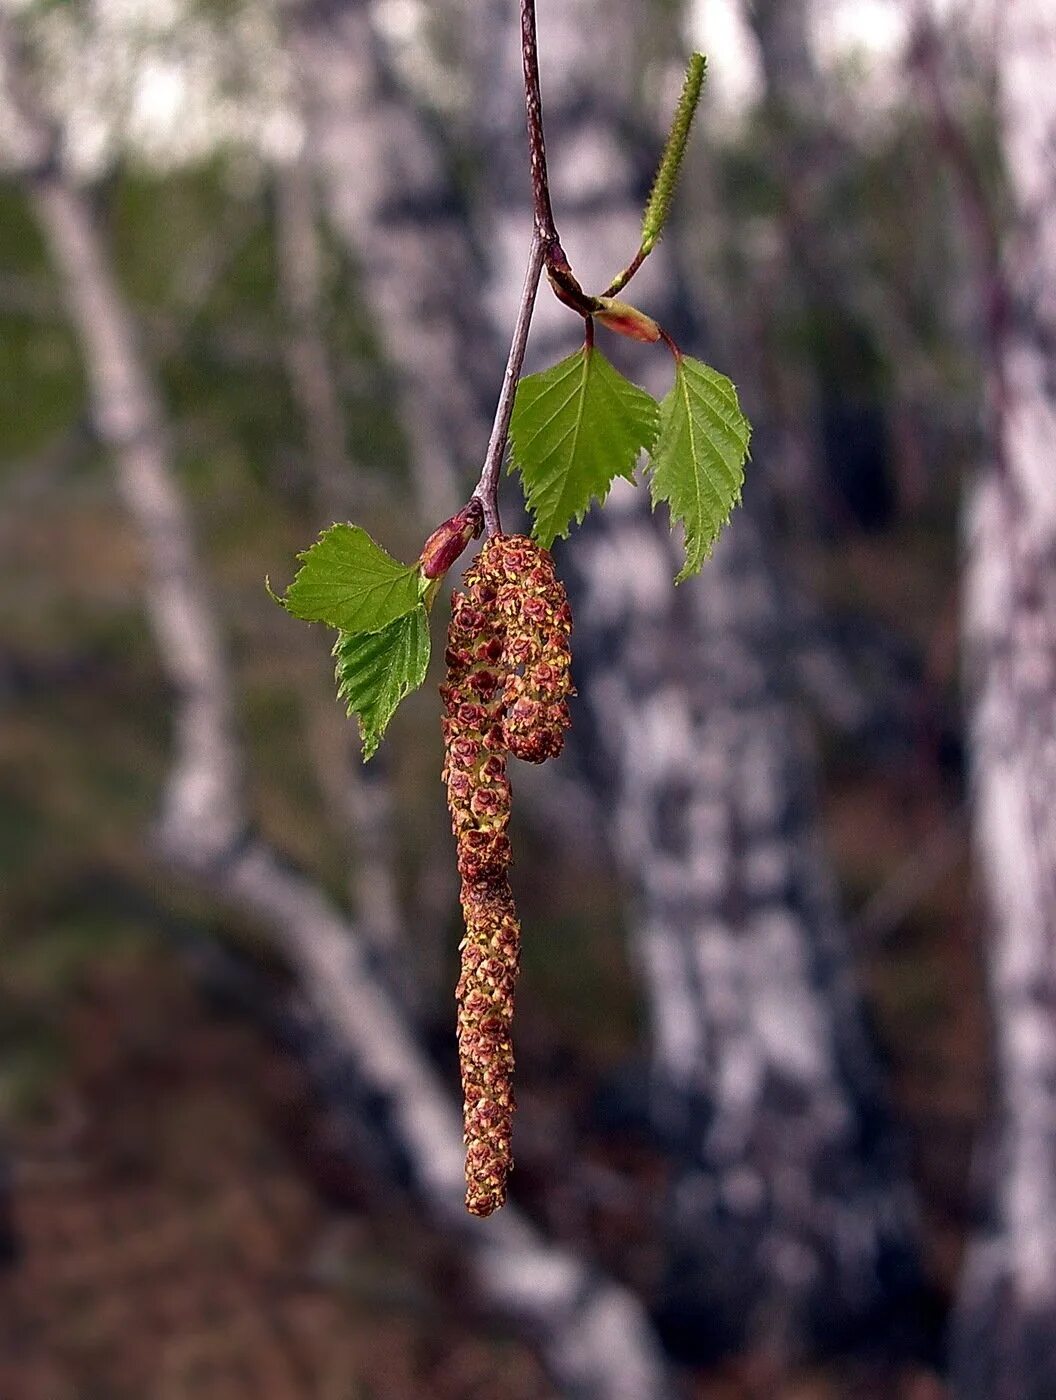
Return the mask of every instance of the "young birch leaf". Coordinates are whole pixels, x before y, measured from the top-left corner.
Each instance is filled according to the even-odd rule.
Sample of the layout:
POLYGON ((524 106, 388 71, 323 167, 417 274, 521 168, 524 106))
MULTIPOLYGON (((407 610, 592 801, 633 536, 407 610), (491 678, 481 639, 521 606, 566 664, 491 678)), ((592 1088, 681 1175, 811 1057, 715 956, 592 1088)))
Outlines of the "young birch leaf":
POLYGON ((377 750, 388 724, 401 701, 424 682, 430 657, 428 615, 424 606, 418 607, 374 633, 340 633, 334 647, 339 698, 346 702, 348 714, 357 716, 363 745, 363 760, 368 761, 377 750))
POLYGON ((631 480, 640 451, 654 446, 659 426, 659 406, 649 394, 623 377, 595 347, 585 347, 549 369, 523 379, 518 387, 510 430, 512 468, 520 471, 529 510, 534 518, 534 537, 547 549, 557 537, 567 537, 572 521, 581 522, 595 497, 602 503, 617 475, 631 480))
POLYGON ((672 519, 684 525, 686 561, 675 582, 681 582, 700 569, 740 497, 751 427, 740 409, 735 389, 730 380, 705 364, 686 356, 678 357, 675 384, 661 404, 660 431, 650 466, 650 485, 653 507, 662 501, 668 502, 672 519))
POLYGON ((406 566, 391 557, 360 527, 348 524, 335 524, 325 531, 310 549, 298 556, 302 565, 281 602, 292 615, 309 622, 322 622, 350 633, 375 632, 416 609, 419 601, 419 574, 417 566, 406 566))

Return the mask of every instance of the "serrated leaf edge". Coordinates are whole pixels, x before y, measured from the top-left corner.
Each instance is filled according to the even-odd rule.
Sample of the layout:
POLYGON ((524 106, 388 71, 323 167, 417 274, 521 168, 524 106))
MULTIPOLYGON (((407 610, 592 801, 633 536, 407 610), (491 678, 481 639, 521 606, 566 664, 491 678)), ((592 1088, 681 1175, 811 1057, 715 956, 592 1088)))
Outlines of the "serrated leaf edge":
POLYGON ((406 565, 392 556, 362 527, 348 523, 336 522, 320 533, 313 545, 296 556, 301 566, 281 597, 272 592, 269 579, 265 582, 270 595, 298 620, 332 626, 350 634, 369 634, 379 631, 413 612, 421 595, 420 583, 417 597, 409 602, 406 610, 388 619, 378 627, 362 628, 345 628, 331 617, 305 618, 291 607, 290 596, 309 563, 310 556, 336 529, 357 531, 365 537, 385 562, 384 578, 378 563, 358 570, 347 564, 336 564, 335 575, 351 572, 378 576, 379 582, 363 585, 363 594, 373 598, 379 590, 387 588, 389 592, 382 596, 383 603, 402 582, 420 571, 416 565, 406 565))
POLYGON ((346 702, 346 713, 349 718, 356 717, 363 749, 363 761, 367 762, 375 754, 396 711, 405 698, 424 683, 430 662, 431 646, 427 609, 421 602, 410 612, 392 620, 383 627, 369 632, 357 632, 339 631, 331 652, 337 660, 335 671, 338 699, 346 702), (397 697, 375 733, 367 729, 361 712, 354 708, 354 701, 349 698, 350 680, 342 679, 339 652, 346 639, 376 636, 420 612, 422 621, 424 641, 422 662, 416 669, 415 678, 401 683, 397 697))
MULTIPOLYGON (((685 520, 680 520, 685 536, 685 563, 674 581, 679 584, 698 572, 710 556, 722 531, 729 522, 734 508, 740 503, 743 489, 743 465, 750 456, 751 423, 740 408, 735 386, 729 378, 703 362, 684 356, 677 362, 675 382, 661 404, 661 429, 656 442, 657 451, 663 442, 663 427, 669 403, 680 394, 685 406, 690 440, 694 440, 695 428, 690 401, 691 394, 728 435, 744 442, 739 468, 730 468, 724 454, 712 443, 713 454, 719 461, 735 492, 728 508, 716 489, 711 485, 711 495, 719 510, 716 528, 706 543, 701 539, 692 544, 685 520), (705 397, 705 386, 691 378, 686 365, 699 365, 729 385, 729 392, 711 379, 705 382, 736 416, 725 418, 716 406, 705 397)), ((656 454, 651 452, 649 468, 651 504, 653 512, 662 501, 670 506, 670 497, 658 495, 655 485, 656 454)), ((693 471, 698 517, 703 514, 699 472, 693 471)))
MULTIPOLYGON (((589 351, 584 346, 555 365, 529 376, 529 380, 541 377, 567 363, 568 373, 557 378, 542 392, 546 394, 558 388, 568 379, 578 375, 578 383, 549 417, 519 444, 511 429, 509 472, 520 471, 525 487, 526 506, 533 519, 532 535, 546 548, 550 548, 555 539, 567 539, 573 524, 580 525, 595 502, 603 505, 617 476, 634 484, 634 469, 642 452, 651 453, 659 437, 661 407, 653 395, 622 374, 601 351, 592 346, 589 351), (608 485, 602 491, 592 490, 586 504, 571 510, 563 529, 550 528, 556 512, 549 511, 546 528, 541 528, 537 490, 536 503, 532 501, 533 492, 525 481, 522 457, 525 443, 534 442, 569 405, 578 394, 585 402, 591 360, 594 355, 599 356, 605 367, 655 407, 650 438, 637 446, 626 462, 613 472, 608 485)), ((570 431, 580 432, 583 417, 582 406, 570 431)), ((598 380, 601 386, 618 405, 619 401, 604 380, 598 380)), ((568 436, 567 432, 559 441, 560 445, 568 436)))

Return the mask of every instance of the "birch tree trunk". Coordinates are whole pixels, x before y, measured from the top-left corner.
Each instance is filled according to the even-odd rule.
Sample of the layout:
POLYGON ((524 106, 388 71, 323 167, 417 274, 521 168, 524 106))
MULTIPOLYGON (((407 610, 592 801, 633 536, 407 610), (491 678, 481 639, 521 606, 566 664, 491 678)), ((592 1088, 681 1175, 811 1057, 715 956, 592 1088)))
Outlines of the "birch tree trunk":
POLYGON ((881 366, 887 356, 896 368, 905 358, 905 333, 897 330, 898 317, 876 312, 890 299, 890 288, 880 287, 850 220, 834 219, 840 189, 866 157, 833 115, 833 82, 817 63, 813 20, 826 9, 814 0, 745 0, 745 17, 754 34, 765 80, 764 122, 757 128, 777 196, 773 222, 775 241, 763 278, 762 300, 772 318, 791 317, 810 330, 812 348, 808 362, 778 345, 770 347, 769 385, 776 399, 770 413, 782 465, 777 490, 796 542, 810 542, 843 528, 874 530, 884 527, 894 506, 887 431, 889 388, 882 383, 881 366))
MULTIPOLYGON (((810 751, 788 693, 789 640, 782 582, 771 567, 751 483, 766 463, 752 462, 747 500, 699 579, 674 590, 675 551, 640 491, 619 488, 559 554, 574 591, 579 698, 574 731, 590 736, 590 766, 605 784, 612 844, 636 897, 632 947, 643 979, 651 1027, 654 1119, 680 1163, 664 1216, 673 1261, 662 1309, 669 1338, 692 1354, 748 1342, 788 1354, 898 1309, 916 1286, 911 1203, 888 1121, 815 817, 810 751)), ((638 246, 641 200, 649 175, 629 157, 625 132, 634 125, 633 87, 657 12, 636 0, 568 0, 540 6, 541 63, 551 180, 562 241, 584 286, 598 291, 638 246)), ((494 314, 503 331, 511 322, 531 218, 512 0, 471 6, 481 132, 487 155, 494 314)), ((706 349, 686 309, 669 235, 627 293, 696 353, 706 349)), ((543 294, 531 351, 535 368, 569 350, 581 332, 576 318, 543 294)), ((670 384, 670 366, 649 352, 629 359, 608 341, 603 347, 658 393, 670 384)))
MULTIPOLYGON (((403 93, 372 24, 367 0, 283 0, 282 7, 299 106, 308 131, 304 158, 318 178, 323 216, 356 265, 363 298, 397 389, 397 409, 409 450, 410 485, 407 512, 422 522, 423 535, 466 501, 487 441, 487 418, 502 372, 501 360, 479 298, 482 258, 472 242, 463 201, 450 178, 449 162, 436 129, 421 119, 403 93)), ((419 903, 435 912, 457 896, 457 880, 434 859, 445 860, 446 845, 433 844, 424 854, 418 886, 419 903)), ((437 962, 427 938, 421 945, 419 971, 437 962)), ((443 820, 436 825, 439 841, 446 841, 443 820)))
POLYGON ((745 6, 745 18, 755 31, 770 101, 797 118, 812 112, 816 114, 821 84, 810 35, 811 21, 814 0, 748 0, 745 6))
POLYGON ((468 239, 466 218, 437 135, 417 119, 396 84, 371 25, 367 0, 287 0, 285 11, 295 72, 309 133, 309 156, 321 174, 327 216, 333 228, 359 261, 362 285, 389 363, 399 378, 401 421, 409 440, 416 498, 429 526, 437 524, 462 504, 483 449, 484 389, 502 377, 476 292, 481 262, 468 239))
MULTIPOLYGON (((279 292, 291 330, 285 358, 292 394, 303 420, 315 505, 326 522, 356 517, 355 475, 347 453, 344 415, 321 317, 323 297, 315 179, 306 162, 290 162, 275 171, 275 216, 279 292)), ((336 772, 324 761, 318 765, 320 786, 351 840, 356 854, 355 871, 350 887, 362 933, 385 967, 386 974, 406 992, 411 990, 406 977, 400 978, 401 947, 405 934, 396 873, 396 839, 391 785, 383 755, 377 755, 373 764, 363 765, 354 726, 348 725, 345 733, 343 761, 336 772)))
POLYGON ((976 847, 988 897, 990 921, 989 971, 996 1036, 997 1114, 987 1167, 988 1217, 967 1255, 954 1331, 954 1386, 961 1400, 1045 1400, 1056 1394, 1056 87, 1056 15, 1046 0, 1008 0, 996 7, 1002 139, 1016 219, 1002 255, 1008 314, 991 363, 992 454, 973 487, 967 520, 964 628, 976 847))
POLYGON ((512 1206, 485 1226, 463 1211, 463 1152, 460 1115, 347 921, 320 890, 250 831, 242 792, 242 757, 232 718, 231 683, 217 621, 196 553, 190 516, 178 485, 162 402, 87 196, 62 170, 55 133, 36 107, 11 20, 0 9, 0 98, 10 105, 29 200, 58 275, 81 348, 96 433, 114 459, 118 488, 142 551, 145 609, 172 694, 175 720, 174 757, 157 840, 164 857, 270 932, 338 1052, 349 1058, 423 1207, 463 1250, 485 1303, 534 1338, 559 1387, 574 1400, 661 1400, 670 1394, 659 1349, 637 1299, 567 1251, 548 1244, 512 1206))

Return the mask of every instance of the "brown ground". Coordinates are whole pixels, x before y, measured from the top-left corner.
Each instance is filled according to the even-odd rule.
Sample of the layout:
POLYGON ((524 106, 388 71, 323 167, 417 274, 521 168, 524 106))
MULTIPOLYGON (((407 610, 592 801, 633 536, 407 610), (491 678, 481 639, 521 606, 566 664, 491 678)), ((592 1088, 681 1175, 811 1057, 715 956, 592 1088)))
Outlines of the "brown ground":
MULTIPOLYGON (((415 1218, 368 1219, 354 1208, 326 1208, 309 1165, 327 1161, 310 1122, 294 1106, 305 1094, 295 1072, 247 1028, 209 1016, 176 969, 148 965, 81 998, 71 1027, 78 1071, 51 1123, 16 1135, 15 1221, 22 1258, 0 1286, 0 1395, 5 1400, 361 1400, 535 1400, 550 1393, 531 1352, 509 1339, 464 1324, 443 1275, 453 1273, 438 1241, 415 1218)), ((359 1185, 349 1177, 341 1184, 352 1201, 359 1185)))
MULTIPOLYGON (((22 1256, 0 1285, 0 1395, 5 1400, 424 1400, 544 1400, 553 1393, 530 1350, 472 1315, 457 1267, 442 1243, 406 1207, 379 1211, 370 1186, 327 1152, 325 1124, 300 1073, 249 1026, 211 1011, 173 959, 157 951, 92 976, 75 998, 68 1026, 74 1074, 40 1120, 16 1130, 14 1212, 22 1256)), ((880 1381, 848 1370, 805 1373, 779 1382, 761 1362, 745 1361, 715 1373, 686 1378, 689 1395, 706 1400, 942 1400, 936 1379, 924 1374, 880 1381)), ((948 1112, 957 1138, 966 1111, 951 1083, 949 1100, 933 1091, 916 1101, 928 1118, 919 1135, 927 1196, 927 1161, 948 1151, 935 1116, 948 1112)), ((616 1206, 590 1222, 608 1237, 602 1255, 633 1257, 638 1229, 616 1206)), ((657 1165, 632 1153, 613 1163, 647 1196, 657 1165)), ((957 1228, 934 1228, 936 1269, 943 1273, 956 1252, 957 1228)), ((909 1073, 900 1096, 912 1111, 914 1076, 909 1073)))

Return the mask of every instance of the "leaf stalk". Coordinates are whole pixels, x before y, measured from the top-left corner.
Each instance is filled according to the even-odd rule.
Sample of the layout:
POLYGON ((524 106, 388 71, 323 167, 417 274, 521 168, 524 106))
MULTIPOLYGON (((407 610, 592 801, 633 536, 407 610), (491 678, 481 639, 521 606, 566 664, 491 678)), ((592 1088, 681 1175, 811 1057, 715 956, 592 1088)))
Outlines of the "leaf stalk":
POLYGON ((555 293, 562 302, 586 317, 592 313, 595 299, 584 292, 574 274, 562 246, 555 222, 549 187, 539 72, 535 0, 521 0, 521 29, 526 118, 536 232, 542 240, 547 274, 555 293))

